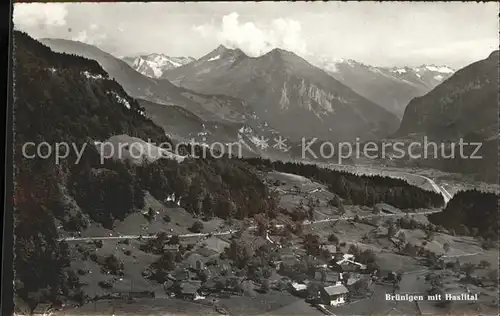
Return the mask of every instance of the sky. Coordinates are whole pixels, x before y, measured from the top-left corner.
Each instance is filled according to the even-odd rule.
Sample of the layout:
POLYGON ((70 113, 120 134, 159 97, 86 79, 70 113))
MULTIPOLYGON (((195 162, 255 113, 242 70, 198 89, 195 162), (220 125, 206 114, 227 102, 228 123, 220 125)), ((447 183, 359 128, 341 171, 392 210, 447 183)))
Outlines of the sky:
POLYGON ((191 56, 197 58, 207 54, 221 44, 231 48, 238 47, 251 56, 259 56, 277 47, 291 51, 309 60, 332 59, 350 59, 376 66, 418 66, 424 64, 446 65, 458 69, 486 57, 499 46, 498 3, 453 2, 242 2, 172 2, 168 3, 14 3, 14 27, 27 33, 36 38, 50 37, 76 40, 94 45, 118 57, 155 53, 162 53, 172 56, 191 56))

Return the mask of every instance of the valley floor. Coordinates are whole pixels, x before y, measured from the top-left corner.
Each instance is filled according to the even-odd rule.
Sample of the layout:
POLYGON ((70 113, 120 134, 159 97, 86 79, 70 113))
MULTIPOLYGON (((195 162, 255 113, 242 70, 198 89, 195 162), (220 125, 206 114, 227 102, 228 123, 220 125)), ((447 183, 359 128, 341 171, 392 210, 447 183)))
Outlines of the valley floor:
MULTIPOLYGON (((186 229, 200 218, 195 218, 183 209, 175 206, 167 207, 147 194, 145 209, 152 207, 158 212, 150 222, 140 212, 129 215, 124 221, 115 223, 114 229, 110 230, 94 225, 73 238, 63 231, 61 236, 69 243, 72 256, 71 267, 81 273, 80 277, 85 293, 90 297, 104 297, 113 293, 127 296, 130 292, 151 291, 155 293, 155 299, 137 299, 132 302, 118 299, 112 300, 103 299, 87 303, 81 307, 58 311, 54 315, 220 315, 221 309, 231 315, 322 315, 324 311, 287 291, 272 290, 264 294, 251 289, 242 295, 228 298, 209 297, 195 301, 188 301, 170 297, 165 291, 164 285, 144 277, 144 269, 158 260, 159 256, 140 249, 148 239, 155 239, 160 232, 181 237, 180 244, 191 248, 183 261, 176 263, 176 267, 194 267, 193 260, 205 263, 218 257, 231 244, 231 235, 246 226, 242 239, 254 250, 265 244, 280 248, 277 252, 302 258, 306 256, 300 238, 294 235, 284 245, 281 238, 270 233, 266 238, 256 235, 257 226, 253 220, 228 222, 217 219, 203 222, 203 231, 196 235, 186 229), (112 254, 124 264, 123 275, 119 276, 105 272, 99 259, 88 257, 89 252, 102 259, 112 254), (101 247, 95 246, 96 239, 103 241, 101 247), (108 283, 110 288, 103 288, 102 281, 108 283), (164 220, 166 214, 169 218, 168 222, 164 220)), ((361 251, 368 249, 374 253, 381 276, 397 271, 402 277, 398 293, 425 293, 430 288, 424 277, 429 274, 442 274, 449 291, 470 291, 480 293, 480 302, 475 303, 488 315, 492 305, 496 302, 494 285, 480 286, 463 283, 464 273, 442 269, 430 268, 419 258, 401 252, 397 239, 387 237, 386 221, 390 218, 409 218, 422 225, 429 225, 426 215, 442 211, 438 209, 413 210, 410 214, 388 205, 381 205, 382 213, 374 214, 373 208, 355 205, 345 205, 345 213, 339 216, 337 208, 327 204, 334 196, 325 186, 300 176, 277 172, 268 172, 263 179, 279 193, 281 208, 292 209, 306 204, 311 200, 315 201, 313 219, 304 221, 302 235, 315 234, 329 250, 336 248, 328 239, 333 232, 341 242, 339 250, 345 253, 353 245, 361 251)), ((484 250, 479 242, 472 237, 452 236, 445 233, 436 233, 432 241, 426 241, 426 233, 421 228, 409 229, 400 228, 396 235, 403 234, 406 242, 453 261, 459 260, 461 265, 470 263, 477 266, 484 260, 494 268, 498 262, 498 249, 484 250), (444 244, 449 244, 449 249, 444 251, 444 244)), ((385 301, 385 294, 393 291, 392 285, 376 282, 371 291, 372 295, 338 307, 325 306, 332 315, 387 315, 390 311, 399 315, 417 315, 423 310, 442 310, 428 302, 413 303, 385 301)), ((420 185, 435 189, 445 196, 448 191, 425 176, 415 176, 414 181, 420 181, 420 185)), ((294 222, 281 213, 272 224, 278 229, 294 222)), ((487 278, 490 269, 475 269, 476 278, 487 278)), ((272 285, 279 283, 282 278, 275 270, 270 280, 272 285)), ((473 308, 468 305, 455 304, 460 310, 473 308)))

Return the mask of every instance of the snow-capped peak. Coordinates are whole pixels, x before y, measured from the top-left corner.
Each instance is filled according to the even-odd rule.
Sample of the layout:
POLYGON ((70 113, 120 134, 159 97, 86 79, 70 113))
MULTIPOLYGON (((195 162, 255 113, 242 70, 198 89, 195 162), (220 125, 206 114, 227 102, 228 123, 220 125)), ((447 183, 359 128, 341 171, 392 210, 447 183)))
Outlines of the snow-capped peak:
POLYGON ((392 72, 400 74, 406 73, 407 72, 405 68, 396 68, 398 69, 393 69, 392 72))
POLYGON ((416 72, 424 72, 428 71, 441 73, 444 74, 451 74, 455 72, 454 70, 447 66, 426 65, 425 65, 421 65, 423 66, 416 67, 412 69, 416 72))
POLYGON ((455 71, 446 66, 440 66, 428 65, 430 66, 426 66, 426 67, 428 70, 443 73, 452 73, 455 71))
POLYGON ((209 59, 208 60, 208 61, 212 61, 220 59, 220 55, 218 55, 209 59))
POLYGON ((134 58, 128 57, 124 58, 125 62, 126 61, 137 71, 148 77, 157 78, 161 77, 164 71, 171 69, 176 68, 189 63, 195 60, 194 58, 190 57, 171 57, 164 54, 154 53, 147 55, 142 55, 134 58))

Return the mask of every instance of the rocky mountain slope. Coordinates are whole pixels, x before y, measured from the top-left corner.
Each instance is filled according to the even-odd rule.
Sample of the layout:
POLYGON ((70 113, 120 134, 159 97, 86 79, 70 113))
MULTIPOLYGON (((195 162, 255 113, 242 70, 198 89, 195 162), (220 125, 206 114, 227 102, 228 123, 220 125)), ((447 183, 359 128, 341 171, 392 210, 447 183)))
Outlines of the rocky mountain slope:
POLYGON ((356 92, 370 100, 378 104, 395 114, 399 117, 403 116, 404 110, 411 99, 424 95, 453 74, 454 70, 446 66, 424 65, 417 67, 376 67, 368 65, 352 60, 336 60, 322 59, 316 62, 317 66, 323 69, 336 79, 350 87, 356 92))
POLYGON ((254 110, 256 114, 285 135, 293 139, 310 138, 317 137, 321 139, 337 141, 353 140, 357 137, 364 139, 370 139, 385 135, 396 130, 398 120, 396 116, 358 94, 323 71, 293 53, 279 49, 275 49, 264 55, 256 58, 251 58, 238 49, 229 49, 221 45, 213 51, 194 62, 165 72, 162 77, 168 79, 175 85, 202 93, 224 94, 242 99, 254 110))
POLYGON ((185 89, 179 88, 172 84, 167 80, 163 80, 146 77, 133 69, 125 62, 105 52, 94 46, 74 41, 59 39, 41 39, 41 42, 57 52, 63 52, 77 55, 96 60, 110 76, 116 80, 130 96, 147 100, 157 103, 167 105, 177 105, 182 107, 207 120, 219 121, 244 122, 244 116, 247 111, 244 104, 238 99, 228 96, 209 94, 201 94, 185 89))
POLYGON ((498 50, 487 58, 460 69, 451 77, 424 96, 412 100, 406 109, 397 135, 406 135, 410 133, 423 133, 438 139, 454 139, 472 133, 482 134, 485 138, 498 134, 498 50))
POLYGON ((137 56, 129 56, 121 58, 134 69, 140 73, 146 76, 153 78, 157 78, 161 77, 164 71, 178 67, 190 63, 196 59, 192 57, 174 57, 168 56, 164 54, 152 53, 152 54, 137 56))
POLYGON ((495 51, 487 58, 467 66, 459 70, 447 80, 426 95, 413 99, 407 107, 399 129, 395 135, 397 137, 405 137, 418 138, 426 136, 433 140, 446 143, 457 142, 461 139, 468 143, 477 142, 482 144, 480 150, 475 153, 475 146, 465 146, 464 157, 481 156, 481 159, 463 159, 457 151, 453 159, 430 160, 434 166, 451 171, 476 174, 483 179, 497 182, 498 154, 498 114, 499 58, 499 51, 495 51))

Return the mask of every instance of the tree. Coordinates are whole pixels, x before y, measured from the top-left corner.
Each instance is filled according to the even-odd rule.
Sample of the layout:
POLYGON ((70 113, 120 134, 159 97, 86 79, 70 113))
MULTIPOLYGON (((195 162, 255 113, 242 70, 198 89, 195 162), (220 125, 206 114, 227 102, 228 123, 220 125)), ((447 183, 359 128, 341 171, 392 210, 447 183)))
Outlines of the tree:
POLYGON ((352 293, 357 296, 366 296, 369 292, 369 282, 367 279, 363 278, 353 284, 351 288, 352 288, 352 293))
POLYGON ((105 258, 104 266, 111 274, 118 275, 124 269, 124 265, 123 262, 119 261, 114 255, 110 255, 105 258))
POLYGON ((398 235, 397 237, 403 245, 406 244, 406 236, 402 230, 398 235))
POLYGON ((265 237, 267 232, 268 222, 266 218, 263 214, 256 214, 254 217, 255 220, 257 224, 257 231, 259 236, 265 237))
POLYGON ((426 234, 425 239, 426 240, 429 242, 433 241, 434 239, 434 235, 435 237, 434 231, 430 230, 426 230, 426 234))
POLYGON ((479 232, 478 228, 474 227, 472 228, 471 229, 471 235, 475 237, 479 236, 478 235, 478 231, 479 232))
POLYGON ((195 221, 192 226, 191 226, 189 230, 194 233, 199 233, 203 230, 204 226, 202 222, 198 221, 195 221))
POLYGON ((357 261, 361 263, 366 264, 375 262, 376 259, 375 254, 372 250, 368 249, 366 249, 358 254, 356 257, 357 261))
POLYGON ((465 263, 461 268, 463 272, 468 276, 466 277, 470 277, 472 273, 473 273, 476 268, 476 266, 472 263, 465 263))
POLYGON ((390 223, 388 227, 388 237, 390 238, 394 237, 395 233, 396 235, 397 229, 397 228, 394 223, 390 223))
POLYGON ((168 241, 168 244, 175 245, 175 244, 179 244, 180 240, 178 235, 172 235, 168 241))
POLYGON ((261 285, 261 290, 264 294, 265 293, 269 292, 270 288, 270 283, 269 279, 265 278, 267 279, 263 279, 261 285))
POLYGON ((487 268, 491 266, 490 262, 489 262, 485 260, 481 260, 478 266, 479 268, 483 269, 487 268))
POLYGON ((328 236, 328 241, 332 242, 333 244, 338 245, 340 241, 338 237, 333 233, 328 236))
POLYGON ((304 248, 309 256, 310 255, 311 255, 316 257, 320 255, 320 249, 321 243, 318 235, 308 234, 304 236, 303 241, 304 248))
POLYGON ((294 227, 294 231, 295 235, 299 235, 298 236, 302 235, 303 231, 303 226, 302 222, 298 221, 296 221, 294 227))
POLYGON ((155 212, 152 207, 149 207, 148 210, 147 215, 146 217, 149 222, 151 222, 155 217, 155 212))
POLYGON ((416 247, 409 243, 406 243, 405 247, 403 248, 402 252, 412 257, 417 255, 418 253, 416 247))
POLYGON ((321 282, 326 282, 327 274, 325 269, 321 269, 320 271, 321 275, 321 282))
POLYGON ((202 211, 205 217, 208 218, 212 218, 213 216, 213 209, 212 200, 209 194, 207 193, 205 196, 205 197, 202 202, 202 211))
POLYGON ((449 243, 444 243, 443 245, 443 249, 445 253, 445 254, 449 252, 450 248, 450 247, 449 243))

